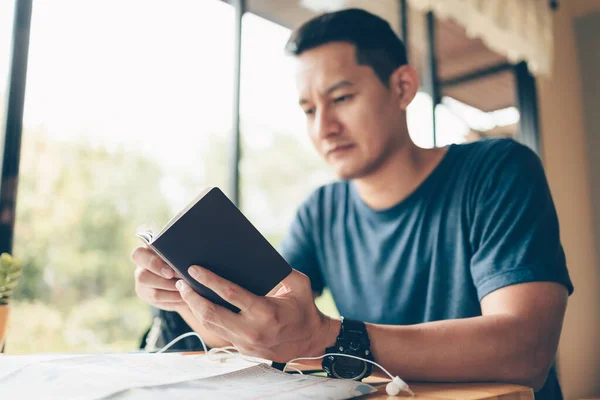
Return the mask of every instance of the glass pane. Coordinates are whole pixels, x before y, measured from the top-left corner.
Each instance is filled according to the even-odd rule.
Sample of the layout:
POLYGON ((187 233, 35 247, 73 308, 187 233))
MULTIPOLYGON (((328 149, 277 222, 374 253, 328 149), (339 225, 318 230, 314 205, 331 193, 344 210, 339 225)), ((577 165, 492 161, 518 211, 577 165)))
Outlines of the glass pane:
MULTIPOLYGON (((450 97, 442 97, 442 103, 436 106, 436 146, 441 147, 456 143, 461 143, 479 140, 486 138, 494 138, 505 137, 516 138, 518 128, 519 112, 514 106, 492 112, 485 112, 458 101, 450 97)), ((419 146, 425 148, 433 148, 432 105, 431 95, 420 91, 413 102, 409 105, 407 114, 409 130, 412 140, 419 146)))
MULTIPOLYGON (((8 96, 8 90, 10 65, 12 56, 12 35, 14 19, 14 12, 15 0, 4 0, 0 2, 0 139, 4 136, 6 120, 6 111, 8 96)), ((0 151, 3 151, 3 145, 0 143, 0 151)), ((0 153, 0 161, 2 158, 2 153, 0 153)))
POLYGON ((313 148, 305 130, 305 118, 298 104, 294 75, 290 58, 284 55, 283 49, 291 31, 253 14, 246 14, 243 19, 243 40, 241 98, 242 137, 243 141, 241 176, 242 207, 244 212, 255 224, 259 230, 269 238, 273 245, 278 246, 298 206, 316 187, 333 179, 333 175, 313 148))
MULTIPOLYGON (((305 118, 298 104, 292 61, 283 53, 284 46, 290 34, 290 30, 248 12, 243 19, 243 38, 241 96, 242 161, 241 166, 241 204, 243 212, 268 239, 277 248, 301 202, 318 186, 334 179, 332 172, 327 168, 312 146, 305 129, 305 118)), ((337 312, 330 294, 326 293, 317 303, 324 312, 334 316, 337 312)))
POLYGON ((518 124, 520 117, 519 111, 514 107, 505 108, 491 112, 485 112, 476 108, 463 103, 450 97, 442 97, 442 103, 436 107, 436 116, 438 124, 437 131, 437 146, 443 146, 452 143, 460 143, 479 140, 486 138, 517 138, 518 124))
POLYGON ((25 273, 13 305, 6 349, 11 353, 59 351, 111 351, 136 349, 143 333, 151 322, 150 307, 135 297, 130 252, 140 243, 134 233, 138 225, 150 222, 160 228, 207 185, 223 187, 226 183, 227 144, 231 128, 234 13, 232 7, 219 0, 180 0, 175 7, 172 1, 118 0, 38 0, 34 1, 15 239, 15 254, 25 261, 25 273))
POLYGON ((415 98, 410 104, 407 109, 407 124, 411 138, 416 145, 423 148, 433 148, 433 134, 432 111, 432 102, 431 97, 429 94, 419 91, 415 98))

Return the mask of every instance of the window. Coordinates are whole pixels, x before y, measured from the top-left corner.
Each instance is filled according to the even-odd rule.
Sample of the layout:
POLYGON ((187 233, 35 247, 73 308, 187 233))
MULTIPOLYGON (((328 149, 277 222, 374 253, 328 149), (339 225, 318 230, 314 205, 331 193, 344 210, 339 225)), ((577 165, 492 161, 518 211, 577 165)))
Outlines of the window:
MULTIPOLYGON (((144 1, 88 0, 34 0, 15 232, 14 254, 25 262, 24 276, 15 296, 7 343, 11 353, 134 350, 151 319, 148 307, 134 295, 131 250, 139 244, 134 234, 137 225, 149 222, 160 228, 206 186, 228 187, 234 64, 234 9, 222 0, 144 1)), ((240 186, 242 210, 274 246, 278 247, 300 203, 317 187, 336 178, 313 149, 305 130, 305 118, 298 106, 291 61, 282 52, 291 30, 249 12, 243 18, 241 81, 241 141, 240 186)), ((437 146, 495 135, 506 135, 518 120, 518 112, 505 102, 488 113, 474 108, 457 90, 448 92, 436 110, 437 146)), ((409 132, 420 147, 434 146, 431 97, 421 92, 408 109, 409 132)), ((14 1, 0 1, 0 79, 8 76, 14 1)), ((274 20, 295 27, 312 13, 307 9, 272 2, 274 20)), ((338 313, 328 292, 317 303, 328 314, 338 313)), ((6 79, 0 82, 0 103, 6 105, 6 79)))
MULTIPOLYGON (((243 18, 241 82, 241 100, 240 104, 241 120, 242 154, 240 173, 242 211, 269 240, 277 249, 301 202, 318 186, 334 179, 333 175, 320 158, 310 142, 305 127, 305 118, 297 102, 297 94, 291 60, 283 52, 290 30, 250 13, 246 13, 243 18)), ((327 293, 317 304, 330 315, 337 312, 330 297, 327 293)))
POLYGON ((289 30, 248 12, 243 19, 243 40, 241 94, 241 133, 243 141, 241 171, 242 209, 262 232, 270 238, 273 244, 278 245, 296 211, 298 205, 319 185, 331 180, 333 176, 313 148, 306 133, 305 118, 297 103, 297 94, 291 60, 284 53, 283 48, 290 34, 289 30))
MULTIPOLYGON (((479 140, 486 138, 510 137, 516 139, 519 116, 519 111, 513 106, 490 112, 485 112, 449 97, 443 97, 441 104, 436 105, 436 146, 441 147, 449 145, 479 140)), ((407 116, 410 134, 413 141, 419 146, 425 148, 433 148, 433 130, 431 114, 432 102, 430 95, 420 91, 409 107, 407 116)))
POLYGON ((417 146, 424 148, 432 148, 434 144, 433 137, 433 126, 431 114, 432 102, 430 95, 421 91, 419 91, 414 99, 407 108, 407 121, 410 137, 417 146))
POLYGON ((463 103, 450 97, 442 97, 442 103, 436 109, 436 117, 439 124, 439 128, 437 133, 438 145, 442 146, 452 143, 457 143, 480 140, 486 138, 497 138, 504 137, 516 139, 520 114, 518 110, 512 106, 489 112, 483 111, 463 103))
POLYGON ((33 4, 33 11, 16 224, 14 252, 25 264, 24 278, 14 299, 7 347, 11 353, 59 351, 106 351, 135 349, 151 319, 149 307, 135 296, 130 252, 140 243, 135 236, 136 226, 150 221, 160 228, 205 186, 224 186, 226 182, 228 142, 231 128, 234 16, 234 8, 219 0, 152 1, 61 0, 47 1, 36 0, 33 4))
MULTIPOLYGON (((15 0, 10 1, 1 1, 0 4, 0 131, 2 135, 5 131, 6 117, 5 113, 7 105, 8 95, 9 74, 12 48, 12 36, 14 17, 14 12, 15 0)), ((3 146, 0 146, 1 151, 3 146)))

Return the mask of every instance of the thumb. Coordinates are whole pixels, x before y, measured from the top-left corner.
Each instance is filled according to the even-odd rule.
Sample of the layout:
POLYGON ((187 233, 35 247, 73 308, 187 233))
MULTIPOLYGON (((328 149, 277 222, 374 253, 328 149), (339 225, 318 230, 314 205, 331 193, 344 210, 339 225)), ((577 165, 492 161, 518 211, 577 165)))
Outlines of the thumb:
POLYGON ((292 271, 287 277, 283 279, 281 283, 290 290, 303 290, 307 287, 310 288, 310 280, 307 275, 299 271, 292 269, 292 271))
POLYGON ((284 296, 293 291, 298 292, 304 291, 306 285, 310 290, 310 279, 304 274, 292 268, 292 272, 277 285, 270 293, 274 292, 273 297, 279 297, 284 296))

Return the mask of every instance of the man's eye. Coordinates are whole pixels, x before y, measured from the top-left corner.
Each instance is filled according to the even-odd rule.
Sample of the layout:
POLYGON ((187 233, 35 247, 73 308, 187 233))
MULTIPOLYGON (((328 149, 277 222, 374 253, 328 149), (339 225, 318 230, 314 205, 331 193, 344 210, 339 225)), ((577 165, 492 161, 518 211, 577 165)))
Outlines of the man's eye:
POLYGON ((352 95, 345 95, 335 98, 334 101, 336 103, 341 103, 351 99, 352 97, 352 95))
POLYGON ((306 115, 313 115, 315 111, 315 109, 313 108, 309 108, 311 109, 305 109, 304 112, 306 115))

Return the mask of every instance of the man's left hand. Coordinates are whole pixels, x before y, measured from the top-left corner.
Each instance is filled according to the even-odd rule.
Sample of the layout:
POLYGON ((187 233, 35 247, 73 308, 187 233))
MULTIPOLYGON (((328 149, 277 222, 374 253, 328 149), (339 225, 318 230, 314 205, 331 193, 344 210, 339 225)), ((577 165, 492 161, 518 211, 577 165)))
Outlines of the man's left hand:
POLYGON ((295 270, 283 280, 279 289, 274 295, 258 296, 229 281, 222 278, 206 269, 193 265, 187 272, 200 283, 212 290, 226 301, 240 309, 240 313, 235 313, 210 301, 194 292, 192 288, 182 280, 176 283, 183 299, 189 306, 194 315, 206 329, 215 333, 236 346, 243 354, 267 359, 278 362, 286 362, 294 358, 322 355, 326 347, 334 343, 337 333, 331 319, 320 312, 314 304, 309 277, 295 270))

